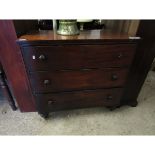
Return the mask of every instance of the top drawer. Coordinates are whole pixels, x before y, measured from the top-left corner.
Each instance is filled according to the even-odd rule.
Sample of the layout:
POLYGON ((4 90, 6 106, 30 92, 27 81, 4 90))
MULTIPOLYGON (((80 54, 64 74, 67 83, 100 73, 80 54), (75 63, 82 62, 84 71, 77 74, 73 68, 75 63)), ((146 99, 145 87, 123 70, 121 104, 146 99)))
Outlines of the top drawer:
POLYGON ((135 44, 119 44, 117 45, 74 45, 52 46, 37 46, 23 47, 22 51, 24 59, 25 62, 27 67, 30 71, 53 70, 71 69, 90 68, 94 68, 115 67, 123 67, 128 66, 130 65, 134 55, 135 48, 135 44))

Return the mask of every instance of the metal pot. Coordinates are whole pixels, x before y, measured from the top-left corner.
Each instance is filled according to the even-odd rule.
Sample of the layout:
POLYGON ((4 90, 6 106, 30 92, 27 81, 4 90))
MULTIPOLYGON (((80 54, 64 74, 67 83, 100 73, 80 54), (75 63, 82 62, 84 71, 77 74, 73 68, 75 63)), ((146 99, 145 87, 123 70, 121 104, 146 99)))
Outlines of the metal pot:
POLYGON ((79 31, 77 25, 77 21, 75 20, 59 20, 59 29, 57 31, 58 34, 63 35, 75 35, 79 34, 79 31))

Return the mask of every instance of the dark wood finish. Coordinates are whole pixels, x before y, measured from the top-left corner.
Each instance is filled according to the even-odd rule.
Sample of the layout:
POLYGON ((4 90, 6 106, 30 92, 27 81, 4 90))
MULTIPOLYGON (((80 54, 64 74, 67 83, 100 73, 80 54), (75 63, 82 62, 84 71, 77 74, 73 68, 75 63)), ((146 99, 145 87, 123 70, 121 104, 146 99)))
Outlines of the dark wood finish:
POLYGON ((0 62, 1 62, 6 75, 17 102, 19 107, 22 112, 31 111, 35 111, 36 109, 35 104, 31 90, 29 86, 29 84, 25 68, 23 62, 20 50, 15 41, 16 41, 17 38, 13 23, 13 21, 9 20, 1 20, 0 23, 0 62))
POLYGON ((136 106, 137 104, 137 98, 145 80, 152 63, 155 57, 155 33, 154 29, 155 25, 155 21, 153 20, 141 20, 140 23, 137 33, 137 35, 141 37, 142 39, 139 43, 136 52, 135 57, 132 64, 130 71, 125 89, 124 94, 122 98, 122 105, 123 103, 127 104, 127 103, 133 106, 136 106))
POLYGON ((120 101, 120 98, 122 94, 122 89, 120 88, 112 88, 114 89, 96 90, 87 90, 81 91, 65 92, 49 94, 36 94, 36 98, 38 105, 38 109, 39 113, 46 114, 51 111, 63 110, 67 109, 82 108, 92 107, 99 106, 114 106, 119 105, 120 101))
POLYGON ((72 71, 65 71, 45 72, 36 72, 30 73, 30 78, 32 86, 32 90, 33 89, 35 93, 44 93, 51 92, 70 91, 76 90, 91 89, 103 88, 116 87, 121 87, 125 84, 128 71, 127 69, 103 69, 99 70, 93 69, 82 69, 84 70, 72 71))
POLYGON ((125 86, 127 75, 135 53, 136 45, 136 40, 130 38, 127 34, 113 33, 109 31, 91 31, 83 32, 77 36, 62 36, 54 34, 52 31, 41 31, 39 32, 31 33, 27 35, 21 36, 17 42, 20 46, 22 51, 23 57, 34 95, 36 99, 37 108, 39 113, 44 116, 47 116, 48 112, 53 111, 73 108, 105 105, 112 108, 119 106, 123 88, 125 86), (105 97, 105 93, 109 92, 109 90, 114 91, 114 96, 116 94, 117 98, 111 95, 106 98, 107 102, 103 102, 105 97), (50 98, 55 98, 52 100, 46 101, 50 98), (58 101, 55 103, 55 99, 58 101))
POLYGON ((155 34, 154 30, 155 24, 155 20, 141 20, 139 26, 138 30, 137 31, 137 35, 141 36, 143 39, 150 39, 148 40, 152 39, 155 39, 155 34))
POLYGON ((91 68, 115 67, 126 67, 130 65, 134 56, 136 46, 134 45, 136 44, 123 44, 111 45, 111 46, 104 44, 106 45, 77 45, 75 49, 75 45, 53 46, 30 46, 22 48, 23 57, 25 61, 27 68, 31 71, 53 70, 70 69, 91 68))

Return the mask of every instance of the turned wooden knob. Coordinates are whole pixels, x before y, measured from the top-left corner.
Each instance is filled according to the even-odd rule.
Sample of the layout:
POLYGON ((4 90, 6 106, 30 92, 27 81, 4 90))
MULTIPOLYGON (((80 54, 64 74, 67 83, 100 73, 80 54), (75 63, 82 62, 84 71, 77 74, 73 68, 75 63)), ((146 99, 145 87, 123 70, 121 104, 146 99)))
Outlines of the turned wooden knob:
POLYGON ((117 56, 119 59, 123 57, 123 53, 122 55, 121 53, 117 56))
POLYGON ((51 105, 55 102, 53 100, 49 100, 48 103, 48 105, 51 105))
POLYGON ((50 80, 44 80, 44 84, 46 85, 50 84, 50 80))
POLYGON ((115 74, 112 75, 112 80, 117 80, 118 78, 119 77, 115 74))
POLYGON ((44 56, 43 54, 39 56, 40 61, 41 60, 45 60, 46 59, 45 54, 44 56))
POLYGON ((113 99, 112 95, 108 95, 107 98, 107 100, 112 100, 113 99))

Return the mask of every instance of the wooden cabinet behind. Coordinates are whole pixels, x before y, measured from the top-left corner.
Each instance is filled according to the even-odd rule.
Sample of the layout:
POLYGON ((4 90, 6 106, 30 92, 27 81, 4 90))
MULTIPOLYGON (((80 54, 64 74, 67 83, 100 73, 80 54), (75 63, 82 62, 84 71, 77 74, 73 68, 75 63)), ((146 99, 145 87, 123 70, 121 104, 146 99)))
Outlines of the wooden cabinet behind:
MULTIPOLYGON (((120 89, 123 91, 118 91, 120 95, 117 95, 121 101, 117 100, 117 103, 122 104, 128 104, 132 106, 137 106, 137 98, 155 56, 155 33, 154 29, 155 25, 155 20, 125 21, 107 21, 112 22, 112 26, 106 23, 107 27, 113 29, 113 32, 108 33, 99 31, 84 31, 79 34, 81 35, 73 36, 68 36, 54 35, 52 31, 41 31, 37 32, 38 28, 38 20, 18 20, 14 21, 10 20, 0 20, 0 60, 17 102, 19 109, 23 112, 38 111, 38 110, 45 114, 49 111, 54 111, 58 105, 59 109, 65 109, 64 106, 68 109, 71 107, 76 108, 75 104, 80 105, 77 107, 88 107, 88 104, 94 106, 99 106, 99 99, 102 103, 101 105, 108 105, 99 97, 95 98, 96 102, 91 103, 89 102, 85 102, 86 98, 82 100, 78 101, 79 95, 72 95, 75 94, 83 94, 89 86, 90 91, 95 91, 99 95, 98 90, 102 90, 104 94, 108 90, 120 89), (110 79, 110 78, 105 81, 101 76, 108 75, 98 74, 105 70, 109 70, 113 71, 116 70, 119 76, 114 76, 115 81, 111 81, 112 85, 108 85, 109 82, 105 82, 110 79), (82 76, 82 81, 77 77, 80 80, 72 81, 72 76, 59 82, 62 78, 57 79, 59 73, 66 74, 77 73, 82 76), (137 41, 129 39, 129 35, 122 33, 116 33, 117 29, 120 32, 128 32, 132 36, 136 35, 136 34, 142 38, 137 47, 137 41), (69 95, 64 95, 63 102, 54 96, 60 96, 63 94, 69 93, 69 95), (126 74, 123 77, 120 73, 120 70, 125 70, 126 74), (41 79, 52 77, 51 85, 48 85, 49 79, 41 79), (94 75, 96 71, 95 79, 92 80, 88 75, 94 75), (51 106, 51 98, 53 98, 57 101, 51 106), (17 47, 16 40, 18 40, 21 50, 17 47), (73 102, 66 100, 71 94, 71 98, 73 102), (76 88, 78 82, 83 87, 76 88), (120 79, 121 83, 115 87, 113 85, 119 82, 120 79), (61 87, 65 81, 64 88, 61 87), (32 33, 28 33, 33 30, 36 30, 32 33), (84 79, 84 75, 88 76, 84 79), (97 77, 101 77, 99 81, 97 77), (66 82, 69 78, 70 82, 66 82), (49 102, 50 106, 46 106, 49 102), (109 87, 104 87, 106 84, 109 87), (55 105, 55 108, 50 109, 55 105), (44 82, 47 84, 45 87, 44 82), (53 83, 54 81, 58 83, 53 83), (101 81, 103 81, 100 86, 101 81), (43 87, 44 89, 40 91, 43 87)), ((116 106, 116 101, 113 97, 112 101, 116 106)), ((73 76, 74 80, 77 76, 73 76)))

